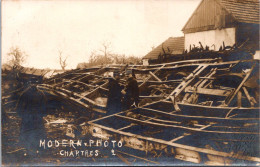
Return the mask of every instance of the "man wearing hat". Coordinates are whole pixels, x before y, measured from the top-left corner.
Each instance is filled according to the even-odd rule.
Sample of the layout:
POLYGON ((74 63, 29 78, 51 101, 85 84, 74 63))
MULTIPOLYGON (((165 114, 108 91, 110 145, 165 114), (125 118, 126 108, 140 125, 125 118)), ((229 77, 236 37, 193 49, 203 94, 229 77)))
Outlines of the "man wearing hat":
POLYGON ((133 106, 136 106, 134 107, 138 106, 139 100, 139 91, 138 84, 136 80, 134 72, 132 70, 128 70, 127 69, 126 74, 128 77, 126 86, 125 91, 126 92, 124 98, 124 110, 130 109, 132 105, 133 106))
POLYGON ((113 78, 110 78, 108 86, 109 92, 108 92, 107 109, 107 113, 108 115, 120 112, 122 108, 121 101, 122 96, 121 92, 123 88, 123 86, 120 86, 119 82, 119 78, 120 74, 119 71, 114 71, 113 76, 113 78))

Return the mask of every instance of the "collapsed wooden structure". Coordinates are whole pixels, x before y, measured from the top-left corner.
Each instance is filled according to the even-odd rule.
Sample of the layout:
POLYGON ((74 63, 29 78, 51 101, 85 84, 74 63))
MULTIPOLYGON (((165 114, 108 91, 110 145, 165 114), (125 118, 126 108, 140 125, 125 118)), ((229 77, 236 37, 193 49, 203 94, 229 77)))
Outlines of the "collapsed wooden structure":
POLYGON ((85 69, 78 69, 59 74, 46 80, 37 87, 42 90, 51 94, 76 103, 87 108, 91 112, 95 112, 100 114, 101 118, 88 121, 87 124, 82 125, 83 133, 92 135, 94 137, 106 140, 111 139, 116 139, 122 141, 127 148, 126 153, 131 149, 138 150, 144 152, 147 159, 152 153, 153 157, 165 155, 178 159, 191 162, 218 165, 246 162, 260 163, 259 148, 254 146, 259 144, 259 62, 255 60, 242 60, 223 62, 219 59, 200 59, 198 60, 190 60, 145 66, 137 65, 111 65, 100 67, 96 67, 85 69), (120 84, 124 84, 126 81, 124 74, 127 69, 133 70, 136 76, 139 87, 141 101, 139 107, 111 115, 106 115, 106 99, 108 90, 107 88, 109 76, 116 70, 121 72, 120 84))

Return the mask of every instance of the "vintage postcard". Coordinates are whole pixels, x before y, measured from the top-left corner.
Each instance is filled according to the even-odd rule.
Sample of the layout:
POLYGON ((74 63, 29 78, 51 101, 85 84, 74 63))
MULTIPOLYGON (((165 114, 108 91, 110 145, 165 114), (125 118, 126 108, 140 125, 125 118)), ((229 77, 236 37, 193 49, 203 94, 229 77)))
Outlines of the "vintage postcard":
POLYGON ((2 36, 1 69, 1 166, 134 166, 216 166, 256 166, 260 166, 259 137, 259 61, 260 57, 259 44, 259 0, 97 0, 41 0, 37 1, 25 0, 1 0, 1 32, 2 36))

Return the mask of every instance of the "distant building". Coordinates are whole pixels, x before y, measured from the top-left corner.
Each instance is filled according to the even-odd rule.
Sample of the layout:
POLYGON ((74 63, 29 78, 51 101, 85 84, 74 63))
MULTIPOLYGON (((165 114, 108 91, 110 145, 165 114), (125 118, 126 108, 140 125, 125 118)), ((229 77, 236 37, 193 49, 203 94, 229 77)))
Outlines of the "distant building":
POLYGON ((148 54, 143 57, 143 64, 146 65, 150 64, 151 61, 153 61, 157 60, 166 55, 177 54, 182 54, 184 50, 184 37, 171 37, 169 38, 161 44, 148 53, 148 54))
POLYGON ((220 47, 223 47, 223 41, 225 46, 232 46, 236 43, 236 46, 256 51, 255 55, 259 55, 259 0, 202 0, 194 12, 185 25, 182 30, 185 35, 185 50, 189 51, 194 45, 199 47, 199 41, 205 48, 206 44, 210 50, 219 50, 220 47))

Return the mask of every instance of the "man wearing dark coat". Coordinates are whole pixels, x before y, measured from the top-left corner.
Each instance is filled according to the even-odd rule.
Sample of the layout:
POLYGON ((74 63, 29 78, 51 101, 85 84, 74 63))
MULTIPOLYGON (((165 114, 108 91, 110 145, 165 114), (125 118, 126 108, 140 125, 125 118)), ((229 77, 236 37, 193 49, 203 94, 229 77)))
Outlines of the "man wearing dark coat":
POLYGON ((109 89, 107 103, 107 113, 108 115, 120 112, 122 109, 121 101, 122 95, 121 90, 122 92, 123 86, 120 86, 119 81, 119 72, 115 71, 113 75, 115 76, 109 80, 108 89, 109 89))
POLYGON ((128 74, 127 84, 125 90, 126 94, 125 92, 124 101, 124 109, 126 110, 131 108, 131 106, 138 106, 139 102, 139 91, 138 84, 135 77, 134 73, 131 70, 130 74, 128 74))

